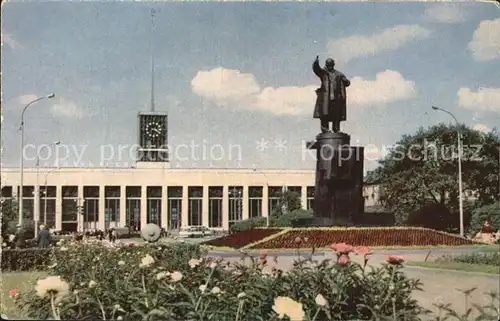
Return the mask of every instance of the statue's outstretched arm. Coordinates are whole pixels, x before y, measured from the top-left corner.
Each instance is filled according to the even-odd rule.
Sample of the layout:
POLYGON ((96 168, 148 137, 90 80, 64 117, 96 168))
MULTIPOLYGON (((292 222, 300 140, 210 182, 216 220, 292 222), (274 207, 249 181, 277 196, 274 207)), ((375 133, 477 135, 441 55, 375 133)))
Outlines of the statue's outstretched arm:
POLYGON ((318 55, 313 63, 312 67, 313 71, 317 76, 321 78, 323 74, 323 69, 320 67, 319 62, 319 58, 318 55))

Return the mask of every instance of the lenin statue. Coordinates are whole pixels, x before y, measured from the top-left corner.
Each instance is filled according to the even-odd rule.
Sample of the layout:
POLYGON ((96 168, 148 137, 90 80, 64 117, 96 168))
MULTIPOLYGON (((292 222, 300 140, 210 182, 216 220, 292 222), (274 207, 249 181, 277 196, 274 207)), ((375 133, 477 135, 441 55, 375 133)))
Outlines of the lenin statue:
POLYGON ((313 64, 313 71, 321 79, 321 87, 316 90, 317 98, 313 118, 320 118, 322 132, 329 132, 329 123, 332 122, 332 129, 335 133, 340 131, 340 122, 346 120, 346 101, 347 97, 346 93, 346 89, 350 84, 350 82, 343 73, 334 69, 335 63, 333 59, 329 58, 325 61, 325 68, 321 68, 319 64, 319 56, 317 56, 313 64))

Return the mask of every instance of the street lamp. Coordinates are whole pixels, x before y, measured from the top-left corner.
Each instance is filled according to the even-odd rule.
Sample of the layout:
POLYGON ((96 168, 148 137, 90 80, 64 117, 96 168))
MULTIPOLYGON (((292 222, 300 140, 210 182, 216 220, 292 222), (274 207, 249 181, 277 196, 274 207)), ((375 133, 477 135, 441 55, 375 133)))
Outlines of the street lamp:
POLYGON ((51 99, 55 97, 54 93, 47 94, 49 95, 39 97, 33 100, 26 105, 23 109, 21 116, 21 121, 19 130, 21 131, 21 140, 20 163, 20 175, 19 198, 19 217, 18 222, 21 226, 23 222, 23 182, 24 160, 24 117, 25 113, 30 106, 35 103, 43 99, 51 99))
MULTIPOLYGON (((37 198, 35 209, 35 219, 34 217, 35 225, 35 237, 39 236, 38 235, 38 226, 40 214, 40 192, 39 177, 40 157, 40 153, 44 148, 48 148, 53 145, 56 146, 60 144, 60 141, 57 141, 49 145, 45 145, 38 151, 36 161, 36 186, 35 191, 37 191, 37 195, 34 196, 37 198)), ((45 194, 44 203, 44 224, 46 224, 47 199, 47 175, 55 169, 53 168, 45 173, 45 181, 44 196, 45 194)))
POLYGON ((454 120, 457 126, 457 134, 458 156, 458 168, 459 200, 459 204, 460 226, 460 235, 464 238, 464 226, 463 203, 463 199, 462 176, 462 167, 461 163, 462 153, 462 141, 460 128, 460 124, 455 116, 450 112, 446 110, 436 106, 432 106, 432 110, 440 111, 444 112, 450 115, 454 120))

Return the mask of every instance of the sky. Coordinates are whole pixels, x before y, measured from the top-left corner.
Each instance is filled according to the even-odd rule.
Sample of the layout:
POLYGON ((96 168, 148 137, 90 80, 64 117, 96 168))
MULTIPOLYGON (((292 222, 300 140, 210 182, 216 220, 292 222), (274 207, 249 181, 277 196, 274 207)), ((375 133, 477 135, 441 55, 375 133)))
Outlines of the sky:
POLYGON ((150 108, 151 84, 151 50, 155 57, 155 94, 156 110, 168 112, 168 134, 172 167, 190 168, 194 167, 284 169, 314 169, 314 154, 304 148, 305 142, 313 140, 320 130, 319 120, 312 117, 319 80, 312 71, 311 64, 318 55, 322 65, 327 57, 335 59, 337 68, 352 81, 348 90, 347 121, 342 123, 341 130, 351 135, 351 144, 365 146, 365 169, 377 167, 377 160, 404 135, 416 132, 419 127, 452 122, 451 115, 430 109, 435 105, 452 112, 459 121, 482 131, 490 130, 500 123, 500 8, 491 3, 379 3, 248 3, 82 2, 30 2, 10 1, 2 4, 2 166, 18 167, 21 148, 19 127, 23 106, 36 98, 55 92, 54 99, 44 99, 30 106, 25 115, 25 166, 34 166, 37 153, 41 166, 96 167, 129 167, 134 165, 134 150, 138 135, 137 114, 150 108), (151 26, 151 9, 155 12, 153 33, 151 26))

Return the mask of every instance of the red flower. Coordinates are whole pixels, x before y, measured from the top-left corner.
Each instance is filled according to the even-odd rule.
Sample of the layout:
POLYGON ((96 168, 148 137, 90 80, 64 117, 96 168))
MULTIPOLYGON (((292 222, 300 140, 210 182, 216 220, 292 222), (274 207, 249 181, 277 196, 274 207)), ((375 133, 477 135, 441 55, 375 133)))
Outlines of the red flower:
POLYGON ((13 288, 9 290, 9 296, 12 298, 16 298, 18 295, 19 297, 20 291, 18 290, 19 289, 13 288))
POLYGON ((337 262, 342 265, 345 265, 349 263, 350 261, 350 259, 348 255, 347 255, 344 254, 339 257, 337 262))
POLYGON ((391 264, 395 265, 399 265, 403 263, 404 262, 404 258, 401 256, 394 255, 390 255, 386 257, 386 261, 391 264))
POLYGON ((341 254, 348 254, 353 251, 353 247, 352 246, 345 243, 336 243, 331 245, 331 248, 335 251, 341 254))
POLYGON ((372 253, 370 249, 368 247, 364 246, 359 246, 361 247, 356 247, 354 250, 356 254, 357 255, 361 255, 365 258, 369 255, 373 254, 372 253))

